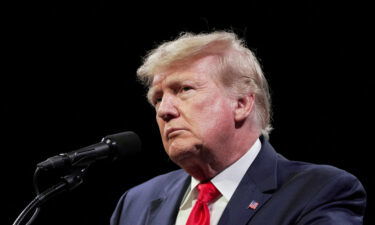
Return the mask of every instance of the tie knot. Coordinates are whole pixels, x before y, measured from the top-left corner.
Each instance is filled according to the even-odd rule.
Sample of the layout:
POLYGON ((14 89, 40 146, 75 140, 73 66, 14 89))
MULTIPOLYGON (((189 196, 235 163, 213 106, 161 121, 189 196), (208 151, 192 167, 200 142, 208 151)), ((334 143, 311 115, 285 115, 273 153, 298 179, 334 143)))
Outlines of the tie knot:
POLYGON ((198 195, 198 200, 203 202, 205 203, 209 203, 213 201, 222 194, 219 191, 211 182, 206 182, 208 183, 202 183, 197 186, 199 194, 198 195))

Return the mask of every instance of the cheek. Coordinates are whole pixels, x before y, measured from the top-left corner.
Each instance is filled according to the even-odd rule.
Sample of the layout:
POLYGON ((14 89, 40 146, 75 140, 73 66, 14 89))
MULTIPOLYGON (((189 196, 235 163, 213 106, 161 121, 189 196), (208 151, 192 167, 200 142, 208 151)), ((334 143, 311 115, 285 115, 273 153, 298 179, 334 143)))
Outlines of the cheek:
POLYGON ((214 98, 210 101, 205 102, 202 104, 197 104, 194 111, 196 111, 194 119, 197 127, 200 127, 200 130, 204 136, 219 135, 222 133, 224 133, 233 127, 234 127, 234 123, 232 108, 229 101, 227 99, 217 100, 221 98, 214 98))

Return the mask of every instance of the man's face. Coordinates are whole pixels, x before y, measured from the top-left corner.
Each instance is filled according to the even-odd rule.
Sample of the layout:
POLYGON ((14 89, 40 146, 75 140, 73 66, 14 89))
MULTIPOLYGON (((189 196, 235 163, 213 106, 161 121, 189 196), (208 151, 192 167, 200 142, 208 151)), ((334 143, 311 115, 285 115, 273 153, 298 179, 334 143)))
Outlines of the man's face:
POLYGON ((156 110, 156 118, 160 131, 164 147, 167 153, 172 160, 182 167, 193 160, 215 160, 221 157, 225 157, 225 143, 231 136, 235 128, 233 109, 235 105, 235 101, 228 95, 224 87, 219 83, 218 78, 214 78, 210 73, 213 68, 215 58, 209 56, 197 61, 187 68, 170 71, 155 76, 149 93, 149 97, 156 110))

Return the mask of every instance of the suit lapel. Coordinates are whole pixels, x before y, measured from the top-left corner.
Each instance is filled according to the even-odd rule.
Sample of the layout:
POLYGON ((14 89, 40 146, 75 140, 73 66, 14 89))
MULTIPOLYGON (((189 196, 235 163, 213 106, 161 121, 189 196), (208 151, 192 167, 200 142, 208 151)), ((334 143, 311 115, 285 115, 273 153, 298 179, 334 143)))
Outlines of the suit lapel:
POLYGON ((272 191, 277 188, 277 154, 266 140, 261 139, 262 143, 262 147, 258 155, 246 173, 224 211, 219 222, 219 225, 233 225, 231 224, 242 225, 247 224, 248 222, 272 196, 272 191))
POLYGON ((148 221, 147 219, 146 224, 152 224, 159 225, 161 224, 170 225, 174 224, 178 211, 180 203, 188 186, 190 183, 190 176, 183 172, 182 178, 176 182, 164 188, 163 194, 157 198, 151 201, 149 212, 148 221))

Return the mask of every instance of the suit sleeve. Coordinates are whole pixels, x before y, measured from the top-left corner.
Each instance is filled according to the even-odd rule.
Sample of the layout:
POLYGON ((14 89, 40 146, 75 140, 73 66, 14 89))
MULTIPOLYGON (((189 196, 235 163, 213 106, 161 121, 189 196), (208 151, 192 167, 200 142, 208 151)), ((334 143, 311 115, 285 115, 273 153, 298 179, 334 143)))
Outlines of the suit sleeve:
POLYGON ((341 173, 331 179, 316 192, 312 199, 310 199, 303 211, 297 223, 299 225, 359 225, 363 224, 363 217, 366 205, 366 193, 362 185, 357 178, 350 174, 345 172, 346 173, 341 173))

